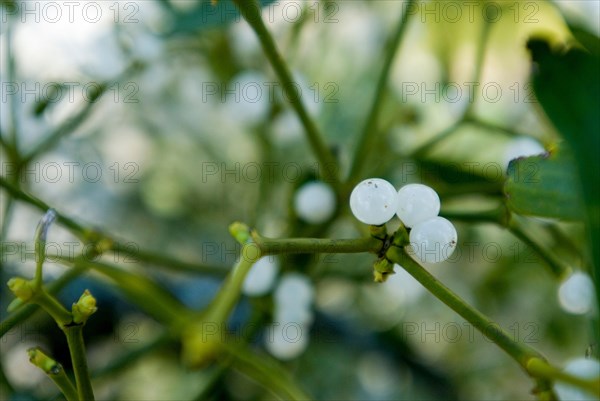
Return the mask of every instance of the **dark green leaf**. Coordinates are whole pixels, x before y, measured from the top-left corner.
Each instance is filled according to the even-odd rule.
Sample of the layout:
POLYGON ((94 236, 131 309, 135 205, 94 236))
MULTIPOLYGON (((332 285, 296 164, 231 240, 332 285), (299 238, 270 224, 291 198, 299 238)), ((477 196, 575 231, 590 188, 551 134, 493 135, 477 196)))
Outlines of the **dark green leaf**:
POLYGON ((530 39, 527 44, 534 63, 533 84, 536 95, 547 116, 564 138, 573 152, 585 201, 595 273, 596 284, 600 278, 600 219, 600 87, 600 57, 597 46, 591 45, 590 35, 586 35, 587 39, 583 45, 587 47, 587 51, 574 47, 568 50, 553 48, 543 39, 530 39))
POLYGON ((572 158, 568 157, 563 150, 552 154, 519 158, 510 162, 508 169, 508 176, 504 188, 507 204, 510 210, 519 214, 570 220, 576 220, 584 217, 576 168, 572 158))

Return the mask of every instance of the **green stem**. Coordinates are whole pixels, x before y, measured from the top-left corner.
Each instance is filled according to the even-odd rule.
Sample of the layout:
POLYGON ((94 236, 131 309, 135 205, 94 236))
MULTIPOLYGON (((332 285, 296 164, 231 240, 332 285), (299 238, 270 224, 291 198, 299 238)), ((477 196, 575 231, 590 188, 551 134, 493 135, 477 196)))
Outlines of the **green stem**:
POLYGON ((521 240, 528 246, 541 258, 545 261, 552 271, 553 274, 558 277, 562 277, 571 270, 571 268, 554 255, 550 250, 543 246, 531 235, 527 232, 522 221, 515 216, 512 216, 509 221, 507 226, 511 233, 521 240))
MULTIPOLYGON (((12 147, 16 153, 18 153, 19 147, 18 139, 19 127, 19 109, 21 102, 13 98, 9 103, 9 116, 11 124, 9 129, 10 135, 10 139, 12 143, 12 147)), ((7 64, 7 73, 8 81, 14 83, 19 82, 16 77, 15 59, 13 49, 12 37, 13 33, 13 23, 8 21, 8 26, 6 32, 6 38, 5 38, 7 46, 6 51, 6 55, 8 59, 7 64)))
MULTIPOLYGON (((432 139, 421 145, 412 152, 412 156, 416 158, 424 157, 433 147, 455 132, 463 123, 476 121, 472 116, 475 103, 474 97, 464 110, 462 115, 458 120, 435 136, 432 139)), ((486 48, 486 43, 487 43, 491 27, 491 24, 484 18, 482 29, 481 38, 478 44, 475 57, 475 70, 473 74, 473 82, 479 83, 481 79, 481 75, 486 48)))
POLYGON ((61 364, 56 361, 45 354, 38 348, 33 348, 28 350, 31 363, 41 369, 56 385, 68 401, 77 401, 79 400, 76 388, 66 374, 61 364))
POLYGON ((92 109, 95 105, 95 103, 90 102, 85 104, 81 110, 76 115, 71 118, 69 118, 62 124, 44 138, 28 153, 22 158, 22 166, 26 166, 30 162, 44 152, 50 149, 63 137, 74 132, 76 128, 84 122, 91 113, 92 109))
POLYGON ((139 63, 134 63, 128 66, 124 72, 119 75, 116 79, 100 84, 97 93, 93 94, 91 98, 87 100, 84 106, 79 110, 77 114, 72 117, 68 118, 53 131, 45 137, 28 153, 22 158, 22 165, 26 165, 38 156, 52 148, 64 136, 72 134, 90 115, 94 107, 109 87, 115 82, 120 82, 128 77, 133 73, 139 70, 141 66, 139 63))
POLYGON ((539 243, 537 239, 526 230, 525 224, 521 218, 508 212, 505 206, 477 212, 448 211, 444 210, 439 214, 449 219, 474 223, 487 222, 493 223, 506 228, 515 236, 532 249, 550 268, 553 274, 558 277, 562 277, 572 269, 554 254, 551 250, 539 243))
POLYGON ((337 162, 327 147, 316 125, 311 118, 303 103, 302 98, 297 92, 292 75, 288 67, 279 52, 273 38, 267 29, 261 16, 260 5, 254 0, 233 0, 242 15, 255 32, 260 42, 264 52, 279 79, 285 94, 299 118, 304 128, 311 147, 318 161, 322 164, 321 169, 325 180, 335 186, 339 185, 337 162))
POLYGON ((220 277, 225 276, 230 267, 213 265, 207 265, 182 261, 162 254, 149 251, 142 249, 137 249, 132 242, 125 243, 113 241, 109 249, 121 256, 125 255, 130 258, 131 262, 143 262, 162 267, 167 267, 171 271, 175 271, 198 274, 208 275, 220 277))
POLYGON ((506 209, 502 207, 486 210, 474 212, 468 211, 440 210, 440 216, 444 217, 450 220, 454 220, 466 222, 477 223, 487 222, 502 225, 506 215, 506 209))
POLYGON ((361 253, 365 252, 378 253, 382 247, 382 241, 373 237, 369 237, 354 239, 329 239, 307 238, 271 239, 259 236, 255 231, 252 234, 253 239, 264 255, 288 254, 299 253, 361 253))
POLYGON ((170 333, 165 332, 160 334, 154 339, 149 342, 123 354, 117 356, 109 362, 109 364, 99 369, 92 372, 92 377, 96 379, 99 378, 117 374, 132 364, 136 362, 141 358, 146 356, 152 352, 169 345, 172 340, 170 333))
POLYGON ((67 401, 78 401, 78 394, 76 389, 73 385, 71 381, 62 368, 61 368, 58 374, 48 374, 48 376, 55 384, 60 390, 65 397, 67 401))
MULTIPOLYGON (((161 254, 139 249, 137 248, 137 244, 132 242, 120 242, 101 232, 85 227, 66 215, 56 212, 56 218, 57 222, 65 227, 85 244, 91 243, 102 244, 100 252, 111 251, 131 257, 131 262, 146 262, 153 265, 165 267, 171 270, 177 271, 192 272, 220 276, 224 275, 226 271, 224 267, 214 266, 208 266, 201 264, 180 261, 161 254)), ((13 197, 31 205, 44 212, 49 210, 50 206, 41 200, 31 195, 26 193, 0 175, 0 187, 2 187, 13 197)))
POLYGON ((532 358, 527 365, 527 371, 535 377, 540 377, 555 381, 556 380, 571 384, 579 388, 589 391, 597 396, 600 396, 600 381, 592 379, 593 380, 585 380, 567 373, 555 367, 550 365, 544 361, 537 358, 532 358))
MULTIPOLYGON (((9 332, 14 327, 28 318, 39 309, 39 305, 30 303, 21 307, 11 314, 4 320, 0 324, 0 338, 9 332)), ((60 277, 48 285, 46 290, 48 294, 55 294, 73 280, 81 275, 85 269, 76 268, 66 272, 60 277)))
MULTIPOLYGON (((486 46, 489 36, 491 28, 490 22, 484 17, 483 22, 482 31, 480 37, 479 43, 476 51, 475 70, 473 74, 473 82, 477 83, 481 82, 481 73, 483 68, 483 64, 485 56, 486 46)), ((468 105, 466 110, 464 111, 463 120, 467 120, 471 114, 475 103, 475 99, 473 99, 468 105)))
POLYGON ((390 261, 399 264, 403 268, 426 288, 430 292, 476 328, 484 335, 496 344, 514 359, 525 369, 527 369, 527 362, 532 358, 537 358, 544 359, 539 352, 528 346, 517 342, 511 339, 510 335, 500 328, 497 324, 477 310, 469 305, 457 295, 444 285, 409 256, 403 249, 393 246, 388 251, 386 255, 390 261))
POLYGON ((209 315, 205 317, 212 322, 225 322, 230 313, 240 297, 242 286, 246 276, 255 262, 262 256, 260 248, 250 242, 242 246, 240 257, 232 270, 225 280, 225 282, 212 302, 208 309, 209 315))
POLYGON ((34 278, 34 287, 36 291, 41 291, 43 280, 43 265, 46 255, 46 243, 47 233, 51 224, 54 221, 56 214, 53 209, 49 209, 39 222, 34 236, 35 242, 36 270, 34 278))
POLYGON ((89 374, 88 369, 84 343, 83 338, 83 325, 78 324, 62 327, 67 339, 76 381, 77 391, 78 397, 80 401, 94 401, 94 396, 89 374))
POLYGON ((173 329, 177 329, 187 316, 185 308, 168 292, 153 281, 143 276, 129 272, 115 266, 106 263, 98 262, 92 262, 83 257, 73 259, 57 256, 56 260, 63 264, 77 268, 92 269, 109 278, 122 292, 129 300, 138 306, 147 313, 168 326, 173 329))
POLYGON ((274 392, 280 399, 289 400, 309 400, 314 399, 301 390, 285 370, 284 367, 266 355, 258 355, 254 353, 246 348, 237 347, 225 345, 228 351, 234 358, 234 362, 233 367, 261 384, 266 388, 274 392))
POLYGON ((383 66, 376 85, 375 94, 364 126, 360 136, 355 146, 353 160, 349 176, 347 181, 351 183, 359 177, 362 169, 365 164, 377 137, 377 123, 384 97, 390 71, 408 24, 408 19, 411 14, 408 10, 411 10, 414 0, 410 0, 402 6, 402 14, 397 25, 396 31, 389 42, 383 66))
MULTIPOLYGON (((8 181, 4 177, 0 176, 0 187, 2 187, 11 195, 15 198, 23 201, 45 212, 51 209, 49 205, 35 197, 26 193, 16 186, 8 181)), ((85 234, 90 232, 73 220, 57 212, 57 221, 66 227, 70 229, 71 232, 77 235, 80 239, 85 238, 85 234)))
POLYGON ((46 311, 56 322, 60 327, 62 327, 71 323, 72 323, 72 314, 65 308, 60 304, 56 298, 50 295, 42 288, 38 289, 32 301, 36 303, 46 311))
POLYGON ((482 120, 471 116, 467 116, 463 119, 463 123, 473 125, 480 128, 483 128, 490 131, 496 131, 504 134, 510 137, 520 136, 525 134, 520 133, 511 128, 491 122, 482 120))

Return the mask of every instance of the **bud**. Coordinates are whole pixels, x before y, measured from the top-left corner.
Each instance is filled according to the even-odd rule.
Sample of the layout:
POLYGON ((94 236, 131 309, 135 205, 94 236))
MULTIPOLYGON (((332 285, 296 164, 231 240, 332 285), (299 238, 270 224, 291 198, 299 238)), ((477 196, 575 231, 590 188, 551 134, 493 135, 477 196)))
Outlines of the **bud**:
POLYGON ((88 290, 86 289, 76 304, 75 302, 72 307, 73 321, 78 324, 83 323, 97 310, 96 304, 96 300, 88 290))
POLYGON ((373 267, 374 281, 380 283, 385 282, 390 274, 395 274, 394 269, 394 265, 389 260, 384 257, 384 258, 379 259, 374 263, 373 267))
POLYGON ((251 237, 250 232, 250 228, 246 224, 239 222, 233 222, 229 227, 229 232, 239 243, 243 245, 247 243, 251 237))
POLYGON ((32 364, 41 369, 47 374, 57 375, 62 369, 62 366, 54 360, 48 356, 38 347, 28 349, 29 360, 32 364))
POLYGON ((29 301, 34 295, 34 291, 31 282, 23 278, 19 277, 12 277, 7 283, 9 288, 15 295, 18 298, 22 301, 25 302, 29 301))

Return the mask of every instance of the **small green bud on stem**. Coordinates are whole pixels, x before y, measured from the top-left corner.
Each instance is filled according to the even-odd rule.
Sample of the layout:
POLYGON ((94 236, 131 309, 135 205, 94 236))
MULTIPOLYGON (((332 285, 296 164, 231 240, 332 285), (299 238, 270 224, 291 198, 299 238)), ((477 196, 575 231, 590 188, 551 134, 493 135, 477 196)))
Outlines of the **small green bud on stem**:
POLYGON ((72 309, 73 318, 73 322, 79 324, 84 323, 97 309, 96 304, 96 300, 90 292, 86 289, 78 301, 78 302, 73 304, 72 309))
POLYGON ((35 292, 31 282, 23 278, 19 277, 12 277, 7 283, 9 288, 15 295, 18 298, 22 301, 25 302, 29 301, 33 296, 35 292))
POLYGON ((374 264, 373 269, 374 281, 380 283, 385 282, 390 274, 395 274, 394 270, 394 266, 392 262, 391 262, 386 258, 384 257, 377 260, 374 264))
POLYGON ((229 227, 229 232, 239 243, 243 245, 247 243, 251 237, 250 228, 246 224, 239 222, 233 222, 229 227))

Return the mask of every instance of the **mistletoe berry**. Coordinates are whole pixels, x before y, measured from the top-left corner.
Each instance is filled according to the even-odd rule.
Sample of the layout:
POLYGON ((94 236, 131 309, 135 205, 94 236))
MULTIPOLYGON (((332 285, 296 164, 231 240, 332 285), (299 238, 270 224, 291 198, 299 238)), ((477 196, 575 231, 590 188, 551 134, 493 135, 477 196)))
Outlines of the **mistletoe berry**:
POLYGON ((350 196, 350 207, 352 212, 357 219, 365 224, 376 225, 381 225, 387 222, 393 217, 397 210, 397 193, 395 188, 388 181, 377 178, 370 178, 361 182, 355 187, 350 196))

